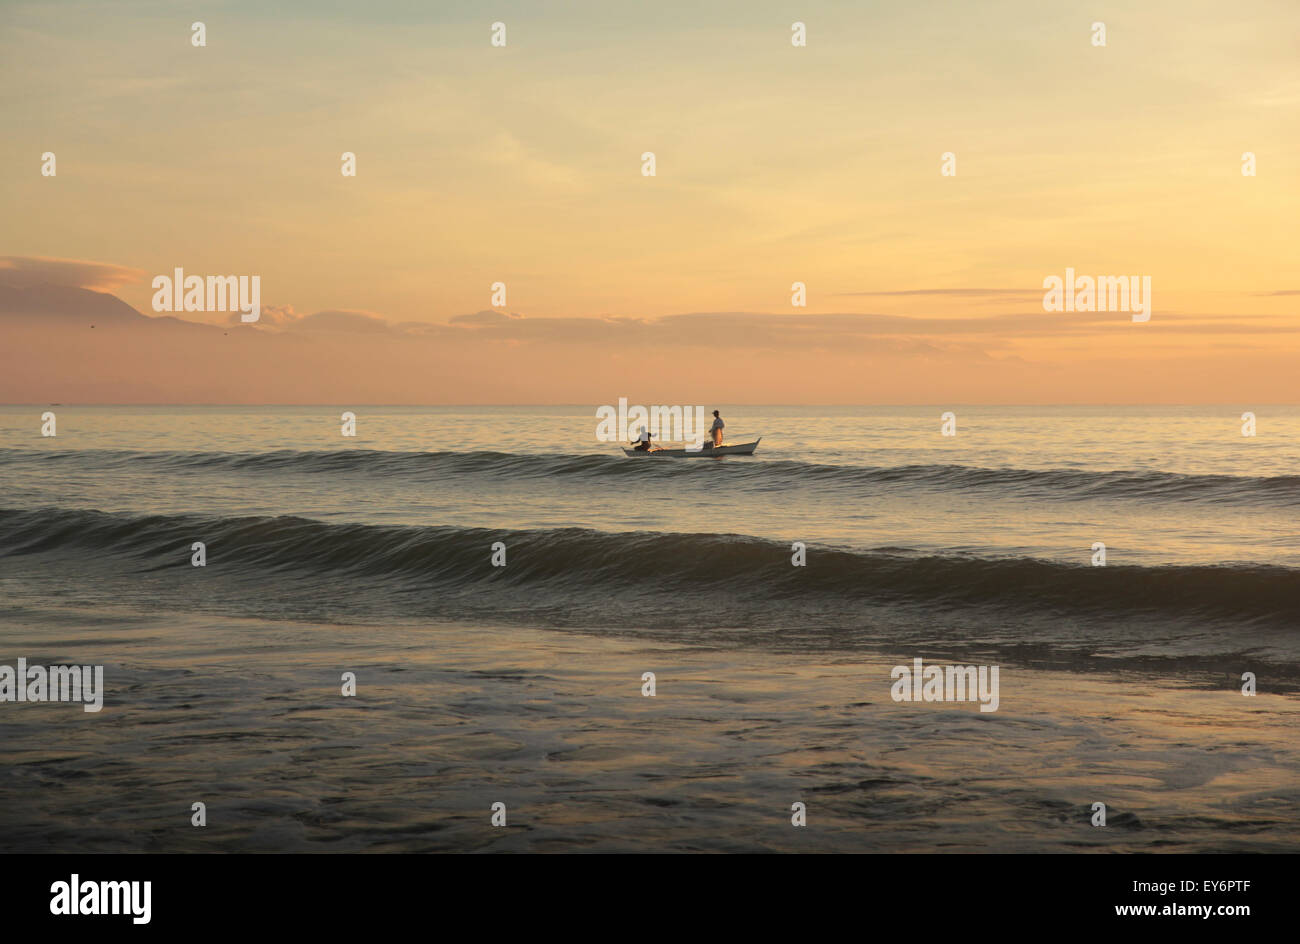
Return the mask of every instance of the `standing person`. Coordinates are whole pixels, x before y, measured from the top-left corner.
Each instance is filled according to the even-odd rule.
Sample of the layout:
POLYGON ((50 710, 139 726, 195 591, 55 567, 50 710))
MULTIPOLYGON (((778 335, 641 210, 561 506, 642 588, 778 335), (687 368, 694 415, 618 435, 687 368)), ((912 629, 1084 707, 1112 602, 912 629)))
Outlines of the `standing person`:
POLYGON ((710 430, 713 446, 721 446, 723 442, 723 432, 725 425, 718 410, 714 410, 712 414, 714 418, 710 430))

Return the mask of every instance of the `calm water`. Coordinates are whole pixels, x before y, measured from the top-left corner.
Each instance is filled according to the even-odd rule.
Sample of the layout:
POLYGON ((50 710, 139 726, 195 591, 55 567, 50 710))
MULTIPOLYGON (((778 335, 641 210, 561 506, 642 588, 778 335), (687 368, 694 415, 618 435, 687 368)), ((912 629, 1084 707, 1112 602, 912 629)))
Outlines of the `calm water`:
POLYGON ((1112 564, 1263 562, 1300 566, 1300 408, 1257 408, 1259 435, 1244 438, 1238 408, 958 408, 958 435, 943 437, 937 408, 724 407, 729 442, 765 437, 754 458, 631 467, 615 445, 596 442, 593 408, 359 408, 356 438, 340 436, 339 408, 56 408, 59 436, 39 437, 39 408, 0 408, 0 481, 7 508, 58 507, 134 513, 268 515, 295 514, 327 521, 492 528, 591 528, 603 531, 724 532, 861 549, 884 547, 1089 562, 1094 541, 1106 542, 1112 564))
POLYGON ((14 751, 0 812, 15 849, 64 848, 104 796, 119 798, 96 818, 95 848, 392 849, 563 848, 847 849, 1291 848, 1300 834, 1293 703, 1300 676, 1300 408, 1256 406, 1258 436, 1241 436, 1241 408, 956 408, 958 435, 940 436, 940 408, 722 407, 729 442, 764 436, 756 457, 715 460, 630 459, 596 439, 592 408, 357 408, 357 437, 340 436, 340 408, 0 407, 0 659, 105 664, 109 695, 103 713, 73 717, 65 705, 0 705, 0 728, 14 751), (889 665, 918 656, 1003 665, 1003 709, 985 715, 965 705, 897 705, 889 700, 889 665), (219 828, 189 828, 189 794, 227 803, 219 828), (821 812, 819 840, 780 823, 800 797, 821 812), (1122 832, 1087 827, 1089 803, 1118 797, 1122 832), (521 813, 519 832, 485 827, 495 794, 521 813), (651 700, 638 691, 647 669, 681 681, 651 700), (351 669, 363 683, 357 700, 338 697, 338 677, 351 669), (1261 696, 1241 697, 1242 671, 1258 673, 1261 696), (39 436, 43 410, 57 412, 58 437, 39 436), (192 542, 207 544, 207 567, 190 566, 192 542), (794 541, 807 543, 807 567, 790 566, 794 541), (1059 757, 1060 772, 1038 771, 1037 755, 1059 757), (1107 567, 1091 567, 1094 542, 1106 544, 1107 567), (507 566, 491 566, 493 543, 507 546, 507 566))

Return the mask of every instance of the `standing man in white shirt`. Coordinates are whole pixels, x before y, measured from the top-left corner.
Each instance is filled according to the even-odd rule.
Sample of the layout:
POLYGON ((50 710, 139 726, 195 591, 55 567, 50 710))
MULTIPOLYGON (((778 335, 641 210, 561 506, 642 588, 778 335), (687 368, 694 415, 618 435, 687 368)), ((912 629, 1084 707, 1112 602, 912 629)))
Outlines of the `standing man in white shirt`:
POLYGON ((714 410, 712 414, 714 418, 710 430, 710 434, 712 438, 712 443, 715 447, 723 444, 723 432, 725 425, 718 410, 714 410))

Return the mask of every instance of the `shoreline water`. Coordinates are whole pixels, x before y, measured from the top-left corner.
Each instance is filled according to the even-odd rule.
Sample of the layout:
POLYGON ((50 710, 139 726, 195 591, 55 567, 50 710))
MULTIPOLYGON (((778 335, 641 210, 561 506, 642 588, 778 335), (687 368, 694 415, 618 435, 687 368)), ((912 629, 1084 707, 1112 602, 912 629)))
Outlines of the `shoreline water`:
POLYGON ((98 716, 68 705, 29 705, 4 713, 0 730, 12 750, 0 802, 8 851, 405 851, 838 851, 843 852, 1294 851, 1300 839, 1300 747, 1293 738, 1300 701, 1288 696, 1188 689, 1168 679, 1127 673, 1066 673, 1003 665, 999 711, 981 714, 978 704, 893 703, 890 664, 879 656, 773 653, 750 647, 694 646, 511 626, 428 625, 339 626, 124 612, 7 614, 0 623, 3 650, 53 663, 104 660, 107 698, 98 716), (207 827, 190 826, 191 803, 207 804, 207 827), (1107 804, 1107 827, 1089 825, 1094 801, 1107 804), (341 674, 356 672, 357 697, 341 696, 341 674), (490 826, 492 803, 506 803, 507 827, 490 826), (806 803, 808 827, 790 825, 794 802, 806 803), (657 673, 655 697, 640 694, 646 671, 657 673))

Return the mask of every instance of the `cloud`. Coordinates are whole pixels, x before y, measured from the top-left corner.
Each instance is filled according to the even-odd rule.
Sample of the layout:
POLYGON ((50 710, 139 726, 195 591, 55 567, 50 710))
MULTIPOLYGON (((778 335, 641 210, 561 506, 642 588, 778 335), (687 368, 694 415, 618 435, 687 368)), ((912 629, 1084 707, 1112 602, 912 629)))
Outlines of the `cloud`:
MULTIPOLYGON (((1006 354, 1010 343, 1020 339, 1089 336, 1131 323, 1128 313, 1098 312, 1054 312, 1012 313, 963 317, 913 316, 869 313, 783 314, 743 312, 695 312, 653 317, 612 316, 594 317, 526 317, 520 313, 485 310, 453 316, 446 323, 418 322, 393 323, 374 312, 359 310, 327 310, 304 316, 288 306, 264 306, 259 326, 304 332, 359 333, 497 343, 603 347, 619 350, 694 348, 757 351, 858 350, 901 354, 960 350, 980 357, 995 351, 1006 354)), ((1255 323, 1230 315, 1160 312, 1158 329, 1177 334, 1294 334, 1298 330, 1292 323, 1255 323)), ((230 323, 239 323, 235 312, 230 323)))
POLYGON ((481 310, 470 314, 457 315, 449 319, 449 324, 488 325, 502 324, 521 319, 524 317, 516 313, 503 313, 490 310, 481 310))
POLYGON ((293 331, 322 331, 341 332, 386 333, 391 332, 391 327, 383 317, 375 313, 361 310, 325 310, 299 318, 288 325, 293 331))
POLYGON ((861 313, 817 314, 773 314, 742 312, 695 312, 652 318, 621 317, 585 318, 527 318, 487 311, 451 318, 448 327, 489 340, 512 340, 572 344, 643 345, 657 347, 705 347, 713 349, 756 349, 831 348, 846 344, 878 344, 881 338, 929 338, 942 344, 962 336, 996 340, 1048 334, 1078 334, 1095 330, 1101 323, 1127 320, 1128 316, 1109 313, 1059 313, 1009 314, 974 317, 930 317, 861 313))
POLYGON ((513 134, 500 130, 481 151, 481 160, 516 173, 519 177, 531 185, 549 191, 558 189, 577 190, 582 187, 582 177, 573 168, 538 157, 527 149, 513 134))
MULTIPOLYGON (((296 311, 293 305, 261 305, 259 318, 255 325, 263 327, 286 327, 301 320, 304 316, 296 311)), ((238 311, 232 311, 227 318, 227 324, 243 325, 242 313, 238 311)))
POLYGON ((141 281, 145 273, 141 270, 114 264, 80 260, 25 256, 0 256, 0 283, 14 288, 27 289, 48 285, 86 289, 99 292, 112 292, 121 286, 141 281))
MULTIPOLYGON (((298 312, 292 304, 280 305, 262 305, 256 326, 299 332, 317 331, 378 333, 396 330, 382 315, 365 310, 331 309, 309 314, 298 312)), ((229 314, 226 322, 233 325, 243 325, 241 313, 236 311, 229 314)))
POLYGON ((1040 297, 1043 293, 1041 289, 1007 288, 952 288, 948 289, 926 289, 833 293, 833 296, 855 297, 860 296, 951 296, 974 297, 1040 297))

